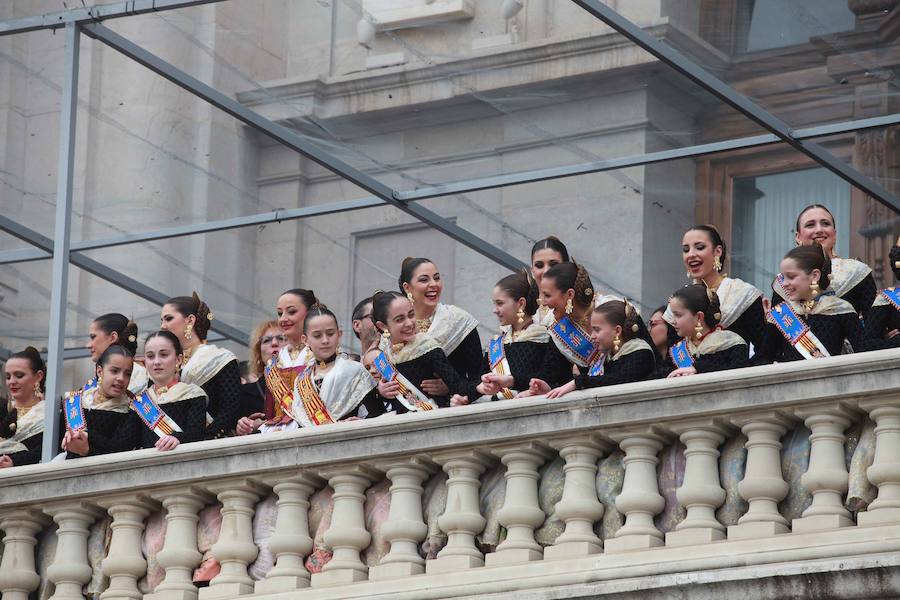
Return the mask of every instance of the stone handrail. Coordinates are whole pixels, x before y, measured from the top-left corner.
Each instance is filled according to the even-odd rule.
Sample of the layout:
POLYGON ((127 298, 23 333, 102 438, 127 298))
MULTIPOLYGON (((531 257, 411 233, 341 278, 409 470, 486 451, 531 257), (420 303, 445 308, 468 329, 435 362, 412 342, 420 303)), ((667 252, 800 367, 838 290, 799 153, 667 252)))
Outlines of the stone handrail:
POLYGON ((555 589, 566 597, 584 597, 663 590, 688 583, 713 586, 728 597, 759 577, 767 578, 767 597, 789 597, 782 587, 824 580, 867 598, 897 592, 897 577, 866 577, 900 563, 900 350, 884 351, 589 390, 558 400, 532 398, 346 423, 311 430, 193 443, 167 453, 145 450, 0 471, 0 528, 5 532, 0 578, 3 600, 26 600, 39 585, 56 599, 79 598, 95 573, 86 555, 89 531, 98 520, 111 519, 111 539, 100 568, 109 581, 101 599, 144 598, 137 584, 148 568, 140 541, 150 514, 165 512, 165 543, 155 559, 165 570, 164 579, 145 596, 154 600, 252 597, 354 598, 438 598, 555 589), (848 508, 847 432, 873 420, 873 449, 859 467, 874 497, 848 508), (191 575, 199 563, 197 516, 210 503, 221 505, 221 532, 210 552, 222 567, 207 587, 197 589, 191 575), (311 575, 305 561, 314 548, 308 519, 311 496, 327 485, 333 492, 331 524, 322 537, 333 556, 311 575), (255 581, 247 572, 260 550, 252 535, 256 503, 274 493, 278 518, 266 545, 276 558, 274 567, 255 581), (446 473, 446 505, 435 522, 448 541, 434 557, 419 550, 428 530, 423 512, 423 485, 446 473), (364 510, 367 488, 390 482, 390 509, 378 532, 391 546, 373 565, 360 558, 374 538, 364 510), (507 533, 496 545, 477 542, 487 520, 479 487, 487 472, 502 474, 503 502, 494 516, 507 533), (734 443, 747 449, 739 484, 727 502, 719 451, 734 443), (808 427, 808 454, 790 465, 803 476, 787 476, 782 437, 808 427), (597 466, 615 454, 625 466, 620 488, 598 496, 597 466), (36 541, 56 524, 56 544, 50 565, 40 570, 35 561, 36 541), (542 506, 541 488, 558 460, 562 491, 551 506, 542 506), (673 470, 674 495, 660 489, 660 456, 679 463, 673 470), (535 534, 551 517, 560 523, 558 535, 548 542, 535 534), (726 520, 716 513, 724 503, 735 501, 741 512, 726 520), (613 529, 597 524, 614 513, 622 519, 613 529), (658 520, 663 510, 675 516, 662 526, 658 520), (805 496, 800 508, 782 502, 805 496))

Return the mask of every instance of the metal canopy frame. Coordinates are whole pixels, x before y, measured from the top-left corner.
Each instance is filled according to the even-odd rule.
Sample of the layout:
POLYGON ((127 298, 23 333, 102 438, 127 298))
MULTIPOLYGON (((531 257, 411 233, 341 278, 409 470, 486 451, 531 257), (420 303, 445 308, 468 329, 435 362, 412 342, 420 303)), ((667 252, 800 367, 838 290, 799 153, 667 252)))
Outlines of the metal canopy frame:
MULTIPOLYGON (((127 0, 113 3, 0 22, 0 36, 65 28, 65 64, 60 120, 59 163, 54 241, 0 214, 0 228, 33 246, 28 248, 0 252, 0 265, 52 258, 53 268, 48 355, 48 395, 58 397, 61 392, 59 377, 64 356, 82 356, 81 350, 64 348, 66 292, 70 263, 151 302, 162 304, 168 298, 163 293, 83 255, 83 251, 219 231, 389 205, 399 209, 509 269, 522 267, 522 261, 416 202, 420 200, 631 167, 785 142, 892 210, 900 212, 900 200, 889 191, 815 142, 815 138, 899 124, 900 114, 795 130, 663 41, 656 38, 598 0, 571 1, 771 133, 627 157, 479 178, 405 191, 398 191, 314 145, 310 140, 258 114, 101 24, 103 20, 216 3, 223 0, 127 0), (151 231, 70 243, 77 104, 79 42, 81 33, 100 41, 254 129, 310 159, 374 195, 360 199, 265 213, 151 231)), ((50 460, 59 425, 57 411, 46 411, 46 431, 43 460, 50 460)), ((225 338, 248 344, 247 334, 216 319, 213 329, 225 338)))

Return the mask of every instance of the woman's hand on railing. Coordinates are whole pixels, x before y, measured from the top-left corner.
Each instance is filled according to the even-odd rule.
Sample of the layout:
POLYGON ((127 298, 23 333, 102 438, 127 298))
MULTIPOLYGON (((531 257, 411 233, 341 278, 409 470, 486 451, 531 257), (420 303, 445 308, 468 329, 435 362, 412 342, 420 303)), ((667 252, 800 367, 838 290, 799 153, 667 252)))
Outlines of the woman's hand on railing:
POLYGON ((86 456, 90 452, 88 435, 87 431, 67 431, 65 434, 61 445, 63 450, 82 456, 86 456))
POLYGON ((7 455, 3 455, 1 456, 0 457, 0 468, 6 468, 14 466, 11 458, 7 455))
POLYGON ((553 399, 561 397, 575 390, 576 388, 574 379, 562 386, 560 386, 551 390, 546 394, 548 399, 553 399))
POLYGON ((156 449, 160 451, 169 451, 175 449, 181 442, 175 437, 171 435, 165 435, 158 440, 155 445, 156 449))
POLYGON ((245 417, 241 417, 237 423, 236 428, 236 434, 239 436, 247 435, 257 431, 264 421, 265 413, 257 412, 245 417))
POLYGON ((691 366, 692 367, 687 367, 679 368, 671 372, 666 378, 671 378, 687 376, 696 374, 697 372, 695 367, 691 366))

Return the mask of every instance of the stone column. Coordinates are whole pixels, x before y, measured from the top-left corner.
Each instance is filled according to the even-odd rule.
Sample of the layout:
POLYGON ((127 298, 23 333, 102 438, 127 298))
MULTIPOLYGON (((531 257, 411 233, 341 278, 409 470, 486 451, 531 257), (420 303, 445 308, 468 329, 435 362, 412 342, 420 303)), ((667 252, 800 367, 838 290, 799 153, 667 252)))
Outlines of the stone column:
POLYGON ((459 571, 484 565, 484 557, 475 544, 475 536, 483 530, 486 522, 480 511, 479 496, 480 476, 492 461, 488 455, 475 450, 459 450, 436 454, 433 458, 448 473, 446 510, 437 521, 440 527, 448 536, 448 543, 438 554, 437 558, 426 563, 426 573, 442 573, 459 571))
POLYGON ((87 541, 90 526, 102 513, 101 509, 78 500, 69 502, 55 503, 44 508, 44 512, 51 516, 58 525, 58 543, 52 564, 48 567, 47 577, 55 586, 55 591, 50 600, 83 600, 82 587, 91 580, 92 571, 87 554, 87 541))
POLYGON ((622 492, 615 500, 617 509, 625 515, 625 523, 616 533, 614 538, 606 541, 606 553, 612 553, 663 546, 663 534, 654 526, 653 518, 665 507, 665 500, 659 493, 656 469, 658 462, 657 455, 663 445, 664 438, 652 428, 643 427, 616 432, 609 436, 616 440, 624 452, 625 475, 622 492))
POLYGON ((504 504, 498 513, 498 520, 507 530, 507 538, 498 545, 495 552, 487 555, 484 562, 488 566, 494 566, 520 563, 543 559, 543 548, 534 540, 534 530, 544 522, 545 516, 539 504, 538 493, 539 467, 553 454, 547 447, 536 442, 524 442, 500 447, 493 451, 507 468, 505 473, 506 489, 504 504))
POLYGON ((104 574, 110 579, 108 588, 100 596, 101 600, 140 600, 144 595, 138 590, 137 581, 146 573, 147 562, 142 553, 141 540, 145 520, 154 506, 152 502, 131 495, 105 499, 100 502, 113 519, 111 527, 112 533, 109 551, 101 566, 104 574))
POLYGON ((671 531, 666 534, 666 546, 676 546, 702 544, 725 539, 725 527, 716 519, 715 511, 724 502, 726 494, 720 484, 718 460, 719 456, 718 448, 725 439, 726 428, 715 420, 704 419, 675 424, 672 429, 686 446, 685 454, 686 462, 683 484, 676 492, 679 503, 686 507, 687 513, 686 518, 671 531))
POLYGON ((202 556, 198 549, 197 536, 198 512, 214 498, 210 494, 194 488, 165 490, 153 495, 157 500, 161 501, 166 513, 167 528, 164 546, 157 556, 158 563, 165 569, 165 578, 147 598, 147 600, 196 600, 199 593, 192 580, 193 571, 201 562, 202 556))
POLYGON ((849 486, 849 474, 846 468, 844 445, 845 441, 844 431, 851 423, 851 412, 838 402, 807 407, 803 407, 795 411, 796 416, 804 419, 806 425, 811 431, 811 448, 808 469, 802 476, 801 483, 813 496, 812 504, 804 511, 801 518, 792 520, 792 531, 798 533, 827 530, 850 526, 854 524, 849 512, 844 506, 844 498, 849 486))
POLYGON ((200 589, 199 600, 218 598, 226 598, 253 593, 254 583, 247 573, 248 565, 258 556, 258 549, 253 540, 252 523, 255 506, 266 489, 254 480, 243 478, 211 485, 209 489, 214 493, 222 504, 222 523, 219 538, 212 548, 212 556, 221 564, 221 570, 210 582, 208 587, 200 589))
POLYGON ((258 594, 267 594, 294 590, 310 586, 310 574, 304 566, 304 559, 313 549, 313 541, 309 534, 308 514, 309 506, 309 497, 322 486, 322 480, 315 475, 303 473, 295 477, 271 479, 265 482, 273 486, 277 499, 278 514, 276 520, 275 532, 269 540, 269 547, 276 558, 275 565, 263 580, 256 582, 254 591, 258 594))
POLYGON ((36 536, 49 522, 48 518, 39 512, 26 509, 16 509, 0 515, 0 529, 4 530, 2 561, 0 561, 0 589, 4 600, 28 600, 29 594, 39 587, 40 579, 35 567, 35 556, 36 536))
POLYGON ((748 452, 744 479, 738 484, 738 491, 749 504, 748 512, 740 518, 737 525, 728 527, 727 534, 729 539, 744 539, 766 537, 789 532, 787 520, 779 513, 778 503, 786 497, 790 487, 782 477, 780 451, 782 447, 780 439, 786 432, 791 419, 778 412, 764 412, 759 414, 739 417, 732 421, 740 427, 748 439, 745 446, 748 452))
POLYGON ((378 566, 371 568, 369 572, 369 580, 379 580, 403 577, 424 573, 425 569, 425 560, 419 555, 418 545, 427 536, 427 526, 424 520, 422 504, 423 483, 434 470, 433 463, 423 456, 415 456, 410 458, 397 459, 378 464, 378 469, 384 471, 392 484, 390 489, 391 497, 388 521, 383 525, 382 532, 390 542, 391 549, 378 566))
POLYGON ((597 495, 596 477, 598 470, 598 460, 609 450, 609 444, 597 436, 583 435, 552 443, 560 451, 560 455, 566 462, 564 469, 565 476, 563 496, 556 506, 554 513, 555 517, 565 522, 565 531, 555 540, 554 545, 544 549, 544 559, 560 559, 581 557, 602 552, 603 542, 593 531, 594 524, 603 516, 604 508, 597 495))
POLYGON ((860 401, 860 408, 866 411, 875 422, 876 447, 873 463, 867 470, 868 479, 879 488, 877 497, 868 507, 867 511, 861 512, 857 515, 858 524, 864 526, 900 523, 900 409, 896 399, 860 401))
POLYGON ((321 471, 320 475, 327 480, 334 491, 334 505, 331 525, 323 539, 333 550, 333 556, 320 573, 313 574, 311 580, 312 587, 346 584, 367 579, 368 567, 360 560, 360 553, 370 544, 371 536, 365 526, 364 509, 365 491, 373 482, 378 480, 378 472, 361 465, 334 466, 321 471))

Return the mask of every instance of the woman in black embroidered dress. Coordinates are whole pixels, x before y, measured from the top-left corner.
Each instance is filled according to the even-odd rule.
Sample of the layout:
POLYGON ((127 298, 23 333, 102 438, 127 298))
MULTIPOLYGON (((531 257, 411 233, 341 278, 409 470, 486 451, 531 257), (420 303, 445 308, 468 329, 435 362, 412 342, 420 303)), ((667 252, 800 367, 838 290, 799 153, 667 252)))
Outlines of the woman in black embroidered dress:
POLYGON ((195 292, 192 296, 172 297, 163 307, 161 315, 161 329, 172 332, 178 337, 184 352, 184 362, 181 373, 181 381, 201 386, 209 399, 207 410, 214 420, 206 427, 205 439, 224 437, 232 432, 240 415, 240 373, 237 357, 226 349, 205 342, 211 324, 212 314, 206 303, 201 300, 195 292))
MULTIPOLYGON (((535 320, 538 307, 537 300, 539 293, 536 281, 524 270, 505 277, 498 282, 493 291, 493 312, 497 317, 501 326, 500 337, 510 372, 501 374, 493 373, 491 367, 490 352, 484 353, 484 359, 482 381, 497 386, 498 391, 507 390, 511 391, 528 389, 531 379, 538 374, 549 346, 549 335, 546 328, 535 320)), ((491 394, 492 399, 502 399, 504 395, 491 394)))
MULTIPOLYGON (((96 364, 100 356, 106 349, 110 345, 124 341, 130 344, 135 344, 137 340, 138 328, 135 323, 120 313, 107 313, 96 318, 90 325, 88 340, 86 346, 90 353, 91 360, 96 364)), ((146 369, 135 361, 133 367, 131 379, 128 388, 134 394, 139 394, 145 390, 148 384, 148 377, 146 369)))
POLYGON ((155 447, 160 450, 172 450, 180 444, 201 440, 205 437, 207 395, 200 386, 179 381, 178 370, 183 360, 183 352, 178 337, 168 331, 157 331, 148 336, 144 344, 144 355, 151 382, 148 392, 151 398, 159 407, 181 430, 168 435, 159 436, 145 426, 142 430, 142 448, 155 447))
MULTIPOLYGON (((531 274, 539 288, 544 274, 553 266, 565 262, 571 262, 568 250, 564 243, 554 236, 549 237, 539 240, 533 245, 531 253, 531 274)), ((538 302, 538 310, 536 314, 536 321, 546 327, 552 326, 554 322, 553 311, 544 304, 539 293, 538 302)))
MULTIPOLYGON (((803 209, 796 220, 795 241, 800 246, 808 246, 818 242, 831 260, 830 273, 832 277, 829 283, 830 289, 836 296, 849 302, 860 317, 865 318, 876 297, 877 287, 870 267, 857 260, 840 258, 835 253, 834 249, 837 241, 836 222, 830 211, 822 205, 814 204, 803 209)), ((786 292, 783 288, 781 272, 773 283, 772 306, 782 302, 786 297, 786 292)))
MULTIPOLYGON (((579 329, 583 337, 588 338, 589 316, 594 306, 594 291, 589 275, 585 268, 570 261, 552 266, 543 276, 540 287, 543 304, 550 308, 554 317, 554 326, 566 317, 570 319, 572 324, 579 329)), ((551 326, 551 340, 541 369, 531 381, 528 389, 518 393, 517 398, 545 394, 550 398, 556 397, 562 392, 558 389, 574 379, 574 369, 585 370, 591 366, 569 348, 551 326)))
POLYGON ((127 388, 132 373, 133 353, 136 348, 136 342, 124 341, 130 345, 114 344, 109 346, 100 357, 96 369, 97 385, 68 394, 64 406, 66 410, 72 410, 68 398, 78 395, 87 428, 77 431, 66 430, 61 445, 68 458, 100 455, 131 450, 139 448, 141 444, 140 420, 130 407, 131 400, 127 388))
MULTIPOLYGON (((458 374, 474 384, 480 383, 482 347, 477 329, 478 323, 470 313, 456 306, 440 303, 443 286, 442 277, 436 266, 430 259, 408 257, 402 262, 399 280, 400 291, 404 293, 414 306, 417 332, 429 334, 439 345, 458 374)), ((430 397, 443 397, 449 394, 449 383, 438 378, 421 381, 421 390, 430 397)))
MULTIPOLYGON (((807 326, 821 344, 813 356, 839 355, 843 350, 845 340, 849 342, 854 352, 866 351, 890 347, 891 341, 866 338, 862 330, 856 308, 848 301, 837 296, 831 288, 831 269, 835 261, 827 256, 827 250, 817 242, 813 244, 795 247, 788 252, 781 263, 781 279, 780 286, 786 295, 790 307, 807 326)), ((754 360, 754 364, 801 360, 806 357, 792 345, 774 323, 769 322, 763 344, 754 360)))
POLYGON ((42 449, 45 404, 44 397, 46 366, 39 353, 35 348, 29 346, 23 351, 13 353, 7 360, 4 367, 6 385, 12 400, 11 410, 0 421, 0 468, 32 464, 40 461, 42 449))
POLYGON ((693 360, 692 366, 677 366, 667 377, 676 377, 739 368, 749 365, 747 342, 741 336, 734 332, 722 328, 719 322, 721 311, 718 296, 704 284, 700 283, 683 287, 675 292, 669 302, 669 307, 674 317, 674 326, 678 335, 685 340, 684 349, 693 360))
MULTIPOLYGON (((411 302, 402 294, 395 292, 379 292, 373 296, 373 317, 377 328, 384 338, 385 353, 400 373, 440 407, 451 406, 451 395, 465 398, 465 403, 473 401, 482 395, 490 392, 490 387, 483 383, 476 384, 461 377, 438 344, 429 334, 419 332, 416 323, 416 312, 411 302), (434 395, 424 391, 423 382, 436 377, 444 381, 448 389, 448 395, 434 395)), ((398 382, 381 380, 378 385, 379 394, 390 401, 394 410, 399 413, 408 412, 407 408, 397 399, 400 389, 398 382)))
MULTIPOLYGON (((885 339, 892 340, 895 346, 900 344, 900 308, 891 297, 897 299, 896 287, 892 287, 882 292, 878 293, 871 309, 866 317, 864 325, 865 337, 873 339, 885 339), (886 294, 893 292, 890 297, 886 294)), ((889 258, 895 279, 900 280, 900 239, 898 245, 894 245, 890 251, 889 258)))

